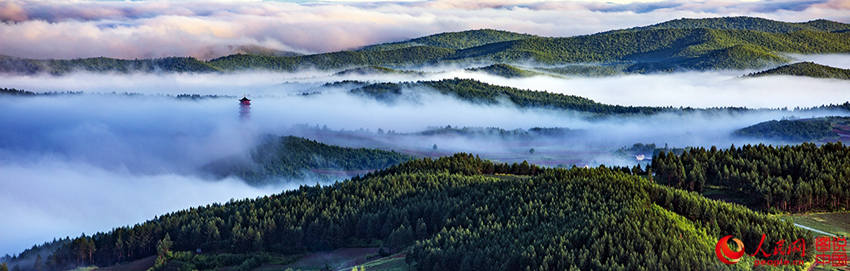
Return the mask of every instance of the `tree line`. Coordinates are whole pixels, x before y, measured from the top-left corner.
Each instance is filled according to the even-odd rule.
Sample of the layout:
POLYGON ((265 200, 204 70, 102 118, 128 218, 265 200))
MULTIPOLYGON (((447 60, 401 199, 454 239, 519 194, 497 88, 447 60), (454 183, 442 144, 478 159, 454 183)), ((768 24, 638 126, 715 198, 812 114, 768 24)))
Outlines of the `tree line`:
POLYGON ((723 191, 744 194, 756 201, 750 206, 755 208, 797 212, 817 210, 832 211, 850 208, 850 151, 850 147, 838 142, 819 145, 808 143, 791 146, 747 145, 723 150, 715 148, 691 148, 679 155, 662 152, 654 156, 651 167, 655 174, 654 179, 658 183, 690 191, 705 192, 708 185, 720 187, 723 191))

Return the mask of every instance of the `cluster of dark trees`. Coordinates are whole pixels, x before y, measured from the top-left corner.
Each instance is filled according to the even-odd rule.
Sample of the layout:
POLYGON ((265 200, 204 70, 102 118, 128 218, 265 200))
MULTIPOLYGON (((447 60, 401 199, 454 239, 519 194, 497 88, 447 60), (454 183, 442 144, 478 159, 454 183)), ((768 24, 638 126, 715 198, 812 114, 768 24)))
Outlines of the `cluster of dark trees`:
POLYGON ((840 210, 850 208, 850 152, 850 148, 839 142, 824 144, 820 146, 810 143, 793 146, 748 145, 721 150, 714 147, 707 150, 703 148, 692 148, 678 155, 663 152, 654 156, 652 163, 655 181, 669 186, 703 193, 708 185, 718 186, 728 193, 734 192, 744 194, 756 201, 752 208, 776 209, 784 211, 801 212, 815 210, 840 210))
MULTIPOLYGON (((619 269, 628 270, 648 270, 721 269, 725 266, 714 258, 713 247, 718 237, 732 234, 749 244, 757 244, 764 232, 771 244, 780 239, 810 238, 809 234, 784 221, 735 205, 707 199, 697 194, 653 183, 624 169, 606 167, 561 169, 541 168, 527 163, 509 164, 494 163, 468 154, 457 154, 450 157, 412 160, 397 166, 329 186, 306 186, 276 195, 193 208, 164 215, 144 223, 71 239, 62 243, 45 262, 45 270, 56 270, 82 265, 105 266, 156 255, 166 255, 190 264, 195 260, 188 253, 200 249, 211 256, 231 252, 268 252, 292 254, 377 242, 387 251, 408 250, 407 259, 418 270, 524 270, 528 269, 565 270, 619 269), (169 245, 167 254, 162 251, 165 239, 169 245)), ((220 260, 210 257, 203 264, 220 260)), ((249 256, 252 262, 263 259, 249 256)))
POLYGON ((496 137, 503 139, 517 139, 522 140, 543 137, 559 137, 579 133, 579 130, 572 130, 568 128, 558 127, 535 127, 527 129, 516 129, 510 130, 494 127, 453 127, 449 125, 444 127, 436 128, 432 128, 416 134, 429 136, 436 135, 443 135, 460 136, 477 137, 481 136, 496 137))
POLYGON ((0 88, 0 95, 22 96, 34 96, 38 94, 30 91, 21 90, 13 88, 0 88))
POLYGON ((499 76, 507 78, 515 78, 528 77, 536 75, 541 75, 541 73, 533 71, 527 70, 522 69, 508 64, 499 63, 490 65, 484 67, 472 68, 466 69, 472 71, 480 71, 499 76))
MULTIPOLYGON (((306 177, 309 170, 330 170, 347 171, 383 169, 403 162, 413 158, 410 156, 392 151, 362 148, 348 148, 324 144, 313 140, 292 136, 267 136, 251 153, 251 161, 244 161, 238 158, 229 158, 214 162, 205 166, 206 170, 220 176, 234 175, 252 183, 263 183, 278 178, 294 179, 306 177)), ((322 177, 320 173, 310 173, 315 177, 322 177)))

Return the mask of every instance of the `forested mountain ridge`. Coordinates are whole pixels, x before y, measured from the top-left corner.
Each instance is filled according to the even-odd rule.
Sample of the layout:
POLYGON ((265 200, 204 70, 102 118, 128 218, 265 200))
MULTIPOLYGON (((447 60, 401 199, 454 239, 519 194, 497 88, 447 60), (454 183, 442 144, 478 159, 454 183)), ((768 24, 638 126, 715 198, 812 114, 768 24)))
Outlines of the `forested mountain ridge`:
POLYGON ((610 62, 625 61, 634 63, 626 70, 632 72, 644 72, 689 69, 703 70, 710 69, 733 69, 762 67, 772 63, 784 63, 788 60, 778 55, 780 52, 803 53, 850 52, 850 33, 840 33, 809 31, 800 31, 788 33, 772 33, 748 30, 717 30, 701 28, 693 29, 654 29, 631 31, 616 31, 584 36, 561 38, 534 38, 496 43, 460 50, 448 58, 454 60, 490 60, 499 62, 532 61, 547 64, 592 62, 610 62))
MULTIPOLYGON (((737 107, 722 107, 702 108, 680 107, 638 106, 628 106, 605 104, 583 97, 552 92, 531 90, 488 84, 474 79, 453 78, 434 81, 424 81, 389 83, 385 82, 368 84, 350 85, 350 93, 376 99, 384 102, 393 103, 405 95, 404 91, 415 91, 425 88, 433 90, 442 95, 451 96, 470 103, 491 105, 502 104, 507 101, 511 105, 526 109, 535 108, 539 109, 568 110, 588 113, 592 117, 602 117, 621 114, 647 115, 661 113, 684 113, 693 112, 716 113, 732 113, 763 110, 786 110, 784 109, 757 109, 737 107)), ((794 109, 802 111, 835 110, 850 111, 850 102, 836 105, 825 105, 817 107, 794 109)))
POLYGON ((492 29, 481 29, 479 30, 471 30, 456 32, 448 32, 426 36, 405 41, 379 44, 367 46, 359 49, 363 51, 377 51, 397 49, 418 46, 429 46, 452 49, 463 49, 480 46, 491 43, 535 37, 534 35, 524 34, 505 31, 492 29))
POLYGON ((850 80, 850 69, 845 69, 822 65, 811 62, 799 62, 791 64, 785 65, 771 69, 749 74, 748 77, 754 77, 776 75, 780 75, 803 76, 819 78, 828 78, 850 80))
POLYGON ((190 57, 175 57, 148 59, 139 59, 129 60, 101 57, 64 60, 57 60, 53 59, 47 60, 25 59, 6 56, 0 56, 0 72, 13 73, 27 73, 27 74, 44 72, 54 74, 61 74, 73 71, 102 72, 214 72, 221 71, 221 68, 207 62, 190 57))
POLYGON ((648 29, 673 29, 696 28, 703 28, 721 30, 750 30, 777 33, 786 33, 805 30, 812 31, 839 32, 850 30, 850 24, 843 23, 821 19, 797 23, 785 22, 755 17, 739 16, 735 17, 724 17, 695 19, 685 18, 672 20, 652 25, 641 27, 637 27, 624 30, 614 30, 617 31, 632 31, 648 29))
POLYGON ((543 108, 565 110, 604 114, 649 114, 667 111, 673 111, 673 108, 663 107, 626 106, 604 104, 582 97, 542 91, 527 90, 488 84, 476 80, 455 78, 436 81, 425 81, 394 83, 377 83, 351 89, 351 93, 374 98, 383 101, 392 102, 402 95, 402 90, 406 88, 426 87, 434 90, 443 95, 449 95, 471 103, 486 104, 498 104, 505 98, 517 106, 524 108, 543 108))
MULTIPOLYGON (((656 184, 634 174, 643 174, 641 170, 600 168, 546 169, 527 164, 497 164, 464 153, 449 158, 412 160, 397 166, 329 186, 305 187, 273 196, 203 206, 164 215, 144 223, 62 241, 55 253, 46 259, 45 269, 54 270, 89 264, 104 266, 160 254, 161 265, 179 269, 210 269, 224 267, 213 262, 216 253, 258 251, 290 254, 331 249, 373 240, 390 251, 407 251, 407 260, 417 270, 519 270, 542 268, 550 270, 595 270, 600 269, 663 270, 751 268, 752 257, 744 257, 741 264, 730 267, 716 260, 713 245, 720 236, 733 234, 748 244, 757 244, 765 233, 769 245, 780 239, 812 238, 810 234, 780 219, 755 212, 741 206, 706 199, 698 195, 656 184), (171 260, 175 252, 203 249, 206 261, 202 268, 190 262, 171 260)), ((805 261, 813 256, 807 252, 805 261)))
POLYGON ((292 136, 268 136, 250 152, 250 161, 243 161, 237 158, 230 158, 214 162, 204 167, 209 172, 222 177, 233 175, 241 178, 252 184, 263 184, 271 182, 276 179, 300 179, 308 176, 328 179, 348 175, 346 172, 358 172, 381 169, 398 164, 413 158, 397 152, 362 148, 348 148, 324 144, 313 140, 292 136))
POLYGON ((831 117, 826 117, 803 119, 792 119, 774 120, 763 122, 750 126, 736 130, 733 135, 744 137, 783 141, 788 142, 827 142, 841 140, 847 141, 850 136, 850 117, 842 117, 835 116, 831 117))
POLYGON ((789 62, 781 53, 850 53, 850 33, 845 24, 823 20, 800 23, 789 23, 749 17, 719 18, 675 20, 655 25, 572 37, 542 37, 496 30, 474 30, 436 34, 404 42, 373 45, 362 49, 315 54, 282 56, 237 54, 204 61, 191 58, 171 58, 136 60, 125 60, 105 58, 92 58, 68 60, 40 60, 0 57, 0 72, 29 73, 45 72, 59 74, 75 70, 91 71, 142 72, 168 71, 173 72, 225 72, 256 69, 279 71, 295 71, 301 69, 337 70, 362 66, 411 66, 431 64, 478 62, 505 63, 530 61, 544 65, 586 63, 626 63, 624 71, 637 73, 682 70, 740 69, 758 68, 789 62))

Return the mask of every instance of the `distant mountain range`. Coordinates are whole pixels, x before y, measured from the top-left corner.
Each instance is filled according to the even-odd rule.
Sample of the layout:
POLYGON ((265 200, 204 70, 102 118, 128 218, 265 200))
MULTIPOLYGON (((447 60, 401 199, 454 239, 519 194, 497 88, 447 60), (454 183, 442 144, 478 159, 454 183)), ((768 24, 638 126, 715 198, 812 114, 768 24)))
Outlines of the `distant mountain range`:
POLYGON ((270 52, 263 50, 245 50, 246 54, 236 54, 205 61, 187 57, 124 60, 103 57, 66 60, 44 60, 26 59, 4 56, 0 57, 0 72, 15 73, 45 73, 60 74, 75 70, 123 72, 223 72, 256 69, 279 71, 294 71, 302 68, 343 69, 365 66, 407 66, 460 63, 502 63, 525 62, 543 66, 583 63, 619 64, 622 71, 636 73, 684 70, 739 69, 763 68, 791 61, 781 53, 850 53, 850 25, 826 20, 818 20, 801 23, 792 23, 749 17, 726 17, 702 19, 679 19, 648 26, 603 32, 595 34, 571 37, 545 37, 488 29, 443 33, 397 42, 373 45, 354 50, 307 55, 270 52))

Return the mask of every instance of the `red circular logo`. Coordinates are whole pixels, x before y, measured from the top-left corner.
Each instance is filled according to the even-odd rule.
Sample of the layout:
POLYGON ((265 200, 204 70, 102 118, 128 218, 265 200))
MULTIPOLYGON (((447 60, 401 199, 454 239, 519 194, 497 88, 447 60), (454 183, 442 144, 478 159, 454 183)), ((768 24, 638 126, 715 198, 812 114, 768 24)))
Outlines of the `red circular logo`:
POLYGON ((718 259, 722 262, 728 265, 734 264, 738 262, 745 252, 743 243, 737 238, 732 238, 732 235, 727 235, 719 240, 716 245, 715 250, 718 259), (731 237, 733 242, 734 241, 736 245, 738 250, 734 251, 729 247, 728 241, 731 237))

